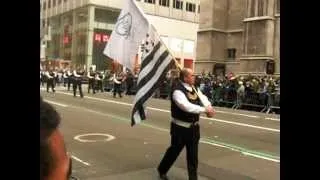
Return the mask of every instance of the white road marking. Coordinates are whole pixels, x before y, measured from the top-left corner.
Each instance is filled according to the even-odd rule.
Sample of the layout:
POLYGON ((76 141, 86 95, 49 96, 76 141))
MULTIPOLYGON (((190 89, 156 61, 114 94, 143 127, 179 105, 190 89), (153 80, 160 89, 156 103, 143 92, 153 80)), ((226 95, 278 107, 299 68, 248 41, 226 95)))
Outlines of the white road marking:
POLYGON ((206 119, 210 121, 215 121, 224 123, 236 125, 241 126, 254 128, 259 129, 270 131, 276 132, 280 132, 280 130, 279 129, 267 128, 265 127, 252 125, 243 123, 235 122, 228 121, 214 118, 210 118, 201 116, 201 118, 206 119))
POLYGON ((242 154, 255 157, 258 158, 267 160, 279 163, 280 161, 280 159, 276 159, 270 158, 263 156, 261 156, 259 155, 246 152, 241 152, 242 154))
MULTIPOLYGON (((217 113, 230 114, 234 115, 243 116, 251 118, 260 118, 261 116, 245 114, 232 112, 224 111, 220 110, 216 110, 217 113)), ((120 104, 128 106, 132 106, 133 105, 129 103, 125 103, 117 101, 109 100, 98 98, 87 96, 85 97, 89 99, 96 100, 105 102, 109 102, 113 103, 120 104)), ((147 107, 148 109, 155 110, 163 112, 167 112, 167 110, 164 110, 151 107, 147 107)), ((281 120, 277 118, 273 118, 265 117, 266 120, 279 121, 281 120)), ((58 93, 67 95, 71 95, 73 94, 62 92, 55 91, 58 93)), ((42 90, 47 90, 44 88, 39 88, 42 90)))
POLYGON ((71 158, 87 166, 91 166, 90 165, 89 163, 82 160, 73 155, 71 155, 71 158))
POLYGON ((170 113, 170 111, 156 108, 151 107, 147 107, 147 109, 158 111, 163 112, 170 113))
POLYGON ((264 119, 275 121, 280 121, 280 119, 278 118, 271 118, 267 117, 264 119))
MULTIPOLYGON (((239 150, 235 148, 229 147, 224 145, 211 142, 205 140, 201 138, 200 141, 200 143, 206 144, 219 147, 228 149, 234 151, 240 152, 245 155, 254 157, 258 158, 275 162, 280 162, 280 160, 267 157, 251 153, 247 152, 244 152, 239 150)), ((161 128, 145 123, 141 123, 140 125, 155 129, 166 132, 169 132, 169 130, 165 128, 161 128)), ((85 108, 80 107, 80 109, 85 110, 89 112, 104 116, 106 116, 110 117, 110 115, 108 114, 96 111, 85 108)), ((74 107, 77 108, 79 107, 74 107)))
MULTIPOLYGON (((280 160, 266 157, 264 156, 257 155, 252 153, 246 152, 241 151, 234 148, 219 144, 204 140, 202 137, 199 142, 201 143, 210 145, 219 147, 224 148, 235 151, 240 152, 243 154, 250 156, 252 156, 258 158, 275 162, 280 162, 280 160)), ((86 108, 74 106, 70 105, 69 107, 71 107, 75 108, 80 109, 83 111, 85 111, 97 114, 103 116, 111 117, 113 115, 111 115, 97 111, 88 109, 86 108)), ((151 128, 166 132, 169 132, 169 130, 165 128, 161 128, 145 123, 141 123, 140 125, 151 128)), ((88 166, 90 166, 90 164, 81 160, 78 158, 74 156, 70 156, 77 159, 76 160, 88 166)))
POLYGON ((63 104, 52 101, 44 99, 44 101, 48 102, 48 103, 60 106, 64 107, 68 107, 68 105, 63 104))
POLYGON ((237 113, 229 112, 225 111, 217 110, 215 111, 219 113, 229 114, 243 116, 253 118, 260 118, 260 116, 252 115, 237 113))
MULTIPOLYGON (((200 116, 201 118, 206 119, 210 121, 215 121, 223 123, 225 123, 233 125, 248 127, 252 128, 265 130, 268 131, 276 132, 280 132, 280 130, 278 129, 269 128, 265 127, 257 126, 249 124, 241 123, 237 122, 229 121, 213 118, 209 118, 202 116, 200 116)), ((111 100, 102 99, 91 97, 86 96, 86 98, 99 101, 112 103, 124 105, 128 106, 132 106, 133 105, 129 103, 125 103, 111 100)), ((147 109, 149 109, 162 112, 170 113, 170 111, 162 109, 155 108, 151 107, 147 107, 147 109)), ((61 92, 56 92, 59 93, 67 95, 71 95, 73 94, 61 92)))
POLYGON ((76 140, 80 142, 98 142, 100 141, 107 142, 115 139, 115 137, 109 134, 101 133, 87 133, 89 134, 84 134, 78 135, 74 137, 74 140, 76 140), (108 137, 100 140, 94 140, 84 139, 84 137, 88 137, 89 136, 101 136, 108 137))
MULTIPOLYGON (((87 96, 85 96, 85 98, 99 101, 118 104, 129 106, 132 106, 132 104, 128 103, 121 102, 117 101, 109 100, 98 98, 87 96)), ((62 92, 55 92, 58 93, 67 95, 71 95, 73 94, 62 92)))

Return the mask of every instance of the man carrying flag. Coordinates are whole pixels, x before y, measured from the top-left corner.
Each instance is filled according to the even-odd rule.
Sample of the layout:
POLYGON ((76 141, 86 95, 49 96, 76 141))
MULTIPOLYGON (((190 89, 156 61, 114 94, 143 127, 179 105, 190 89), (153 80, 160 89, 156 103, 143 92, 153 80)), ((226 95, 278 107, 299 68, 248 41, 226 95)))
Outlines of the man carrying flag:
POLYGON ((194 83, 194 79, 193 70, 185 68, 180 71, 179 81, 175 87, 174 86, 171 95, 171 126, 170 130, 171 138, 171 143, 157 169, 161 179, 166 180, 168 179, 166 175, 169 170, 173 164, 184 147, 186 146, 187 158, 187 166, 188 170, 189 180, 197 180, 198 154, 198 148, 200 136, 199 121, 199 117, 200 113, 206 113, 208 117, 212 117, 214 115, 214 111, 210 103, 205 95, 203 95, 199 89, 195 90, 193 87, 194 83), (202 103, 204 107, 199 105, 202 103))
MULTIPOLYGON (((166 75, 170 67, 174 63, 179 67, 176 61, 160 38, 155 29, 147 20, 143 12, 139 9, 134 0, 126 0, 125 5, 120 14, 114 30, 111 35, 110 39, 104 51, 104 54, 117 61, 128 69, 133 70, 134 60, 142 40, 145 40, 145 47, 147 47, 142 59, 137 84, 137 92, 134 100, 131 121, 132 126, 146 119, 144 108, 144 104, 153 94, 159 86, 161 81, 165 79, 166 75)), ((214 116, 214 111, 209 101, 199 90, 194 88, 194 79, 192 69, 180 69, 180 80, 177 86, 175 86, 171 94, 171 114, 172 118, 171 129, 171 144, 166 153, 158 168, 160 178, 164 180, 168 179, 166 174, 185 145, 187 149, 188 175, 190 180, 197 180, 198 148, 200 133, 198 122, 200 113, 206 113, 208 117, 214 116), (200 106, 201 102, 204 107, 200 106)))

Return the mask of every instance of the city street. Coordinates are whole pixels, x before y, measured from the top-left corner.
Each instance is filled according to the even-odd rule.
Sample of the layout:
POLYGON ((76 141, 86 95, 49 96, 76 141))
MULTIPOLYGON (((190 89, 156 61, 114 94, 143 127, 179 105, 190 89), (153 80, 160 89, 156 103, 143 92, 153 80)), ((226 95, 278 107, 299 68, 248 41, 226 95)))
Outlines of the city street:
MULTIPOLYGON (((83 99, 73 96, 71 91, 66 91, 61 88, 55 94, 46 92, 41 88, 41 94, 45 100, 53 105, 61 115, 62 119, 61 127, 66 143, 68 151, 73 160, 73 174, 80 179, 102 180, 107 179, 122 179, 126 180, 133 179, 158 179, 156 168, 170 142, 169 127, 170 113, 169 115, 170 101, 161 99, 150 99, 147 104, 147 120, 133 127, 130 126, 130 118, 133 96, 125 96, 121 98, 113 98, 110 92, 86 95, 83 99)), ((199 179, 234 180, 262 179, 260 180, 280 179, 280 117, 276 115, 267 115, 262 113, 233 110, 224 108, 216 108, 218 114, 213 118, 201 117, 201 141, 199 147, 199 179)), ((185 149, 181 154, 167 175, 172 179, 187 179, 185 149)))

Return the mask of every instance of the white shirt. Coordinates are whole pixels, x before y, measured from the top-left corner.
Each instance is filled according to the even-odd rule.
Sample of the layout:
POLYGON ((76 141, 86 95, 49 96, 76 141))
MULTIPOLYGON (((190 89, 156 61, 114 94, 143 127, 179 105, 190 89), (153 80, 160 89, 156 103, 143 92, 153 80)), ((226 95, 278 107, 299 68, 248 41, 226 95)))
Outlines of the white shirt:
POLYGON ((91 78, 95 78, 89 74, 91 73, 89 71, 87 74, 87 77, 91 79, 91 78))
POLYGON ((98 74, 96 74, 95 77, 96 80, 101 80, 98 74))
POLYGON ((79 77, 81 76, 77 74, 75 69, 73 72, 73 74, 75 77, 79 77))
POLYGON ((117 80, 116 75, 115 73, 113 76, 113 82, 117 84, 121 84, 121 82, 117 80))
MULTIPOLYGON (((198 88, 197 92, 201 101, 202 102, 204 106, 203 108, 202 106, 190 103, 186 96, 185 95, 181 90, 175 90, 173 93, 173 100, 177 105, 178 107, 187 112, 197 114, 205 112, 205 108, 204 107, 211 106, 211 104, 206 96, 202 94, 200 90, 198 88)), ((189 91, 192 92, 192 87, 189 85, 185 83, 182 83, 185 88, 189 91)))
POLYGON ((46 71, 45 74, 48 78, 54 78, 50 75, 49 71, 46 71))

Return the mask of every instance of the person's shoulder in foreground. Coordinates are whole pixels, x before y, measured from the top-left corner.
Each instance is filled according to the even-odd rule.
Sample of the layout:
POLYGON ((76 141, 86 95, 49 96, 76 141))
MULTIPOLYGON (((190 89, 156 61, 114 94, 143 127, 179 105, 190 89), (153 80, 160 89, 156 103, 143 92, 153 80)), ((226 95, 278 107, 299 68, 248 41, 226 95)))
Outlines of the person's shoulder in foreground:
POLYGON ((67 180, 71 174, 71 163, 70 159, 67 154, 62 134, 61 133, 58 128, 61 120, 60 116, 56 110, 49 104, 40 98, 40 180, 67 180))

